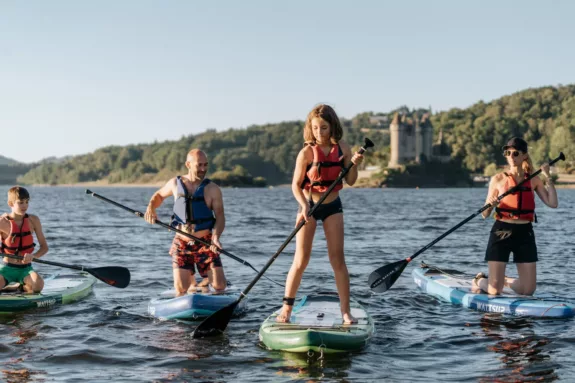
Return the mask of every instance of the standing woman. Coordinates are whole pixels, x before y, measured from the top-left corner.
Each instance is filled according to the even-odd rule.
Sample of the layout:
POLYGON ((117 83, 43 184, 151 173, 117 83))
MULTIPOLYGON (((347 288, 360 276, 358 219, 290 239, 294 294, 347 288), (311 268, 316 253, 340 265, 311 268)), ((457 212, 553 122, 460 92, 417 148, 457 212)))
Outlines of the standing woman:
MULTIPOLYGON (((545 163, 540 169, 546 178, 546 185, 538 176, 522 184, 518 191, 503 198, 495 209, 495 217, 496 221, 492 227, 486 252, 485 259, 488 263, 489 275, 488 279, 482 272, 478 274, 473 281, 473 287, 493 295, 501 294, 504 286, 508 286, 519 295, 532 295, 536 288, 536 263, 538 259, 535 238, 531 222, 536 221, 535 208, 535 191, 544 204, 552 208, 557 208, 558 202, 556 191, 549 173, 549 164, 545 163), (505 270, 511 251, 518 270, 518 279, 505 277, 505 270)), ((486 203, 493 206, 482 213, 484 218, 490 215, 494 204, 497 200, 498 196, 517 185, 526 178, 535 170, 528 153, 528 145, 522 138, 514 137, 503 148, 508 164, 508 170, 492 177, 489 187, 486 203)))
MULTIPOLYGON (((308 114, 303 133, 305 142, 304 148, 298 153, 292 184, 292 193, 299 204, 296 225, 303 219, 307 222, 296 235, 296 248, 293 263, 288 274, 283 302, 282 312, 277 317, 277 322, 289 322, 295 298, 303 273, 309 262, 314 237, 318 221, 322 221, 326 239, 329 259, 335 275, 335 279, 340 301, 343 322, 349 324, 355 321, 350 312, 350 287, 349 276, 344 257, 344 229, 343 210, 339 192, 343 186, 341 180, 324 201, 314 212, 312 217, 307 217, 310 210, 339 175, 343 168, 352 162, 358 166, 363 160, 363 155, 356 153, 352 156, 350 147, 341 140, 343 132, 339 118, 331 106, 321 104, 317 106, 308 114)), ((351 186, 357 181, 358 169, 354 165, 345 177, 346 183, 351 186)))

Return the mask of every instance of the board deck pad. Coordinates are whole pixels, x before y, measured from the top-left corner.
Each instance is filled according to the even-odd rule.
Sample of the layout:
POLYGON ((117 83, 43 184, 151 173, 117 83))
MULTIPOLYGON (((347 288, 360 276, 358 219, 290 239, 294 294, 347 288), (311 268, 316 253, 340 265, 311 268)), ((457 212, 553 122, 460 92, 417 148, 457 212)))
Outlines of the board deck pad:
POLYGON ((364 307, 355 301, 351 300, 351 313, 358 323, 344 324, 337 295, 329 294, 317 294, 303 297, 293 309, 292 314, 288 323, 277 322, 277 317, 281 312, 281 308, 273 312, 261 325, 259 335, 262 342, 268 349, 295 352, 320 351, 330 353, 358 350, 366 346, 374 333, 374 322, 364 307))
POLYGON ((547 293, 537 293, 533 296, 528 296, 515 294, 512 289, 505 287, 501 295, 490 295, 472 290, 472 277, 466 277, 462 274, 446 273, 440 269, 427 265, 427 267, 418 268, 413 270, 412 274, 415 284, 424 292, 447 302, 483 312, 490 312, 520 316, 555 318, 567 318, 575 316, 575 303, 563 298, 547 293))
MULTIPOLYGON (((236 288, 228 286, 224 291, 215 291, 211 287, 202 289, 198 288, 195 293, 184 295, 176 298, 175 290, 168 290, 160 293, 158 297, 151 299, 148 305, 148 314, 161 320, 174 320, 194 321, 203 319, 222 308, 234 302, 238 299, 240 291, 236 288)), ((234 316, 239 316, 247 311, 247 299, 243 299, 237 306, 234 312, 234 316)))
POLYGON ((63 304, 71 303, 83 298, 91 293, 94 284, 97 280, 86 272, 79 274, 57 274, 44 276, 44 287, 41 293, 35 294, 28 294, 18 289, 15 291, 0 291, 0 313, 5 314, 40 308, 46 309, 63 304))

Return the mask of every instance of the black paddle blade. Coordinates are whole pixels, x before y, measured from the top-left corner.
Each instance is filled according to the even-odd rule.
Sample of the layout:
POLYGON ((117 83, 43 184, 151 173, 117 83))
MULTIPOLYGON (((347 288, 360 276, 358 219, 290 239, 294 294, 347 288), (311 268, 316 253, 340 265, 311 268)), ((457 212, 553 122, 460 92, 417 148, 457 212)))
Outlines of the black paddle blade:
POLYGON ((374 143, 368 138, 364 138, 364 148, 368 149, 369 148, 374 147, 374 143))
POLYGON ((386 265, 381 267, 370 274, 368 281, 370 287, 374 292, 381 293, 387 291, 395 282, 399 277, 409 262, 407 259, 403 259, 403 260, 386 265))
POLYGON ((130 272, 128 268, 122 267, 111 266, 109 267, 104 267, 84 269, 87 272, 92 275, 96 278, 114 287, 120 288, 124 288, 128 286, 130 281, 130 272))
POLYGON ((192 334, 192 338, 201 338, 215 336, 220 334, 224 332, 227 326, 233 315, 235 309, 239 302, 239 299, 231 304, 215 312, 199 324, 196 328, 192 334))

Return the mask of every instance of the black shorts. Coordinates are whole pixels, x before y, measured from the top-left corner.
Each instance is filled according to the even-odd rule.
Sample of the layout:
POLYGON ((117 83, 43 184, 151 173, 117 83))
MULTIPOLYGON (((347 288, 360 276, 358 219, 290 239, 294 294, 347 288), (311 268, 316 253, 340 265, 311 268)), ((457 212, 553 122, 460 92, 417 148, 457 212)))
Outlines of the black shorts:
POLYGON ((494 224, 491 230, 488 245, 486 250, 485 261, 509 262, 510 253, 513 252, 513 263, 532 263, 538 261, 536 242, 533 228, 531 223, 523 224, 511 224, 497 220, 494 224))
MULTIPOLYGON (((343 209, 340 197, 329 203, 319 205, 312 215, 317 221, 323 221, 332 215, 339 213, 343 213, 343 209)), ((300 206, 297 213, 301 213, 301 208, 300 206)), ((314 206, 312 202, 310 209, 314 206)))

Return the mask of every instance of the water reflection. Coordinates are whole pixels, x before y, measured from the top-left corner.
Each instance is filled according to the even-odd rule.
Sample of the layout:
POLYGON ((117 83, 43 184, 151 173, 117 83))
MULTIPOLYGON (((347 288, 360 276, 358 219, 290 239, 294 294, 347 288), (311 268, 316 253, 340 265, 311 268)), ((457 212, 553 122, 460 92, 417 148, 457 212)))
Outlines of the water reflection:
POLYGON ((319 352, 297 353, 278 351, 270 351, 271 359, 267 366, 268 370, 272 371, 277 381, 278 380, 321 379, 343 379, 348 378, 348 374, 351 366, 353 353, 330 354, 326 354, 319 352))
POLYGON ((483 335, 496 342, 486 348, 496 354, 503 365, 500 370, 491 376, 482 377, 479 382, 550 382, 560 379, 555 371, 556 366, 551 359, 551 339, 544 336, 538 336, 535 331, 535 326, 531 319, 525 318, 507 318, 497 314, 485 314, 480 321, 480 325, 483 331, 483 335))

